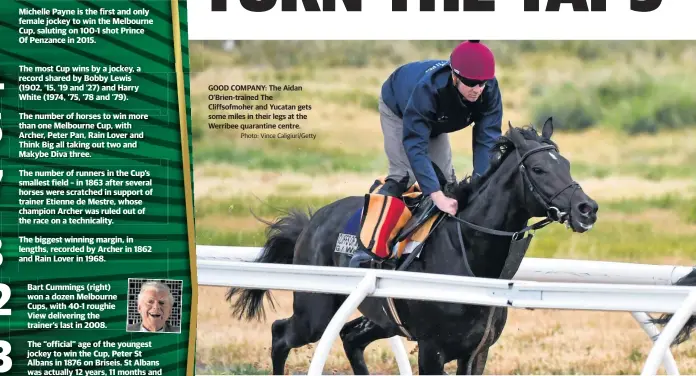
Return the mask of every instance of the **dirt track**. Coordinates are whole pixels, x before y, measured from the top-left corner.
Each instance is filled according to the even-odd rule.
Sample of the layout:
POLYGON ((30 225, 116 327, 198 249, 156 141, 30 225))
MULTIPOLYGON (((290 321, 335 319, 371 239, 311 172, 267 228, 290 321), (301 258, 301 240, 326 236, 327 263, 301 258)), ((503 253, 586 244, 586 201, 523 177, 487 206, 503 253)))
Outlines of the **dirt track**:
MULTIPOLYGON (((509 311, 509 320, 501 339, 492 348, 485 374, 640 374, 651 345, 645 333, 628 313, 589 312, 550 310, 531 311, 514 309, 509 311)), ((241 322, 232 317, 224 298, 225 288, 204 287, 199 290, 199 305, 197 359, 199 366, 213 366, 219 373, 233 365, 249 364, 260 370, 270 370, 270 325, 274 319, 291 316, 292 297, 290 292, 273 292, 278 302, 277 313, 269 309, 266 323, 251 322, 241 322)), ((366 349, 366 360, 373 374, 399 374, 387 340, 380 340, 366 349)), ((682 374, 696 374, 696 339, 672 351, 682 374)), ((315 347, 310 345, 292 351, 288 359, 286 373, 306 373, 315 347)), ((352 374, 346 359, 339 339, 334 345, 325 369, 326 373, 352 374)), ((417 372, 414 354, 410 355, 413 372, 417 372)), ((453 373, 457 364, 452 363, 447 366, 448 373, 453 373)), ((406 343, 407 350, 413 350, 416 344, 406 343)))

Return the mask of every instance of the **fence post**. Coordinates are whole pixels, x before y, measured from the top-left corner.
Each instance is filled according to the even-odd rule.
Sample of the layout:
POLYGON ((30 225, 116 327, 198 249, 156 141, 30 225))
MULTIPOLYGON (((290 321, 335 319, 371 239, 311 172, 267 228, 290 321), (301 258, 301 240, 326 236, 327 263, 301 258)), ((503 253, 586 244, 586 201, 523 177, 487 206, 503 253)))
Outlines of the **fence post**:
POLYGON ((696 290, 691 292, 669 322, 665 327, 657 340, 648 356, 643 370, 642 375, 656 375, 663 356, 677 335, 680 330, 693 313, 696 308, 696 290))
POLYGON ((395 356, 400 373, 400 375, 406 375, 411 376, 412 372, 411 367, 405 347, 400 337, 398 336, 395 336, 388 338, 395 356))
POLYGON ((322 375, 323 369, 333 343, 338 336, 340 331, 350 316, 357 308, 363 300, 375 290, 377 277, 375 271, 369 271, 357 286, 355 290, 350 294, 332 318, 324 332, 318 344, 309 368, 308 375, 322 375))
MULTIPOLYGON (((651 340, 651 342, 655 342, 659 337, 660 333, 657 328, 656 325, 651 322, 651 317, 647 313, 641 312, 632 312, 631 314, 634 318, 640 325, 645 332, 647 333, 651 340)), ((664 353, 663 365, 665 369, 666 374, 673 375, 679 375, 678 367, 670 350, 669 349, 664 353)))

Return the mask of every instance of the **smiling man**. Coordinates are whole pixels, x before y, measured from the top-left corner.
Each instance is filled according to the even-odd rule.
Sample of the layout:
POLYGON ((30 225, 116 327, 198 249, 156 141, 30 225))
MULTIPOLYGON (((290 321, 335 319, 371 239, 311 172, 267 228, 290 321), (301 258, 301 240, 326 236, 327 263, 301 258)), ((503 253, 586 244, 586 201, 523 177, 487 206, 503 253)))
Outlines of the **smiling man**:
POLYGON ((173 296, 168 286, 162 283, 154 281, 150 281, 143 284, 140 292, 138 296, 138 310, 142 321, 128 326, 128 331, 155 332, 180 332, 180 328, 175 326, 170 325, 167 321, 170 317, 174 301, 173 296))

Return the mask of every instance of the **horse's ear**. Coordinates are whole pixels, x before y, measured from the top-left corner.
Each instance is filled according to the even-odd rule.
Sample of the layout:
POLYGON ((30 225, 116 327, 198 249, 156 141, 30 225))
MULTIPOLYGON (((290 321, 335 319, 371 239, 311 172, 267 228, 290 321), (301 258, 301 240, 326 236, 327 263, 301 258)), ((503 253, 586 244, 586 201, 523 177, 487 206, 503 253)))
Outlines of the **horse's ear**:
POLYGON ((512 143, 518 147, 521 147, 525 142, 524 138, 518 129, 514 128, 510 125, 510 129, 508 133, 508 137, 512 143))
POLYGON ((508 121, 508 130, 507 134, 509 135, 515 132, 516 129, 515 128, 512 124, 511 121, 508 121))
POLYGON ((543 126, 542 133, 542 137, 547 139, 551 139, 551 137, 554 131, 552 117, 549 117, 545 122, 543 126))

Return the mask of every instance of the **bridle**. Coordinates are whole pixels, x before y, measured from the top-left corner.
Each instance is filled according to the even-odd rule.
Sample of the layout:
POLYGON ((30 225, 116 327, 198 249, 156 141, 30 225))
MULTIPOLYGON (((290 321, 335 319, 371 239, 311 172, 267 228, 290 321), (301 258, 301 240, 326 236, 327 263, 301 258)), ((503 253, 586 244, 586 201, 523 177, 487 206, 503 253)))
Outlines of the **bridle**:
MULTIPOLYGON (((518 149, 515 149, 518 159, 518 168, 528 189, 534 196, 537 201, 542 204, 546 212, 548 219, 562 224, 568 219, 569 213, 563 212, 555 206, 552 206, 552 201, 559 195, 569 188, 574 188, 571 198, 579 187, 578 183, 573 181, 549 198, 545 197, 542 190, 540 190, 537 184, 530 177, 524 164, 525 159, 530 155, 547 150, 559 151, 554 145, 545 145, 533 149, 520 156, 518 149)), ((526 195, 527 190, 523 190, 524 194, 526 195)))
POLYGON ((543 206, 546 212, 546 218, 515 232, 497 230, 488 228, 474 224, 450 214, 448 216, 476 230, 493 235, 512 237, 513 240, 519 240, 526 232, 540 229, 553 222, 563 223, 569 220, 569 213, 564 212, 552 205, 552 201, 559 195, 564 192, 569 188, 574 188, 571 198, 579 187, 578 183, 573 181, 549 198, 543 192, 530 176, 524 163, 529 156, 543 151, 550 150, 558 151, 557 147, 549 144, 534 148, 521 155, 518 148, 515 148, 517 159, 518 170, 522 176, 524 184, 523 193, 526 199, 527 190, 531 192, 537 202, 543 206))

